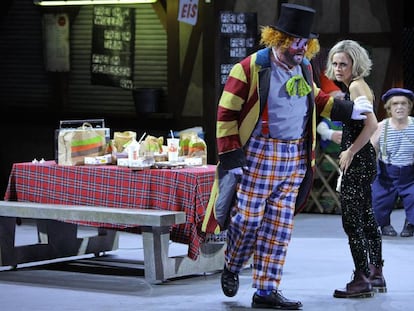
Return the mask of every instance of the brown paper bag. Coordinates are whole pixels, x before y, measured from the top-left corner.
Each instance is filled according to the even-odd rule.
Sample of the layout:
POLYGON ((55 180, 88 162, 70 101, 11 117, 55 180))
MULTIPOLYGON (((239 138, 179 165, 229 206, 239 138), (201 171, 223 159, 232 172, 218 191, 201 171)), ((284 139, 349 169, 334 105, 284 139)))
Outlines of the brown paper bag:
POLYGON ((115 146, 117 152, 123 152, 125 148, 128 143, 133 141, 136 140, 136 136, 137 136, 136 132, 132 131, 126 131, 122 132, 114 132, 114 148, 115 146))
POLYGON ((84 123, 82 126, 76 129, 60 129, 58 136, 58 165, 83 165, 85 156, 91 157, 103 155, 105 153, 106 145, 107 128, 94 128, 88 123, 84 123))

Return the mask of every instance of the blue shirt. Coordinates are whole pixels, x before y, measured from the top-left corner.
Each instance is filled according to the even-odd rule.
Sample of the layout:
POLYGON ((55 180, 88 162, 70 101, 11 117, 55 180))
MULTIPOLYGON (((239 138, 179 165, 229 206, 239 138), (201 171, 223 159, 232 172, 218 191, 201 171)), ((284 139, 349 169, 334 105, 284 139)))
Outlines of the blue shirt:
POLYGON ((379 141, 379 158, 385 163, 390 164, 401 167, 403 166, 414 165, 414 126, 413 117, 408 117, 410 118, 409 123, 407 128, 401 130, 397 130, 391 127, 390 123, 386 121, 382 130, 379 141), (386 135, 386 142, 384 140, 386 135))
MULTIPOLYGON (((284 140, 292 140, 301 138, 305 136, 304 131, 309 112, 308 105, 308 96, 299 97, 298 95, 290 96, 286 90, 286 84, 289 79, 296 75, 303 75, 300 64, 291 69, 287 68, 287 66, 279 62, 276 63, 271 61, 272 71, 268 97, 269 133, 269 137, 284 140)), ((260 136, 261 134, 261 118, 253 134, 260 136)))

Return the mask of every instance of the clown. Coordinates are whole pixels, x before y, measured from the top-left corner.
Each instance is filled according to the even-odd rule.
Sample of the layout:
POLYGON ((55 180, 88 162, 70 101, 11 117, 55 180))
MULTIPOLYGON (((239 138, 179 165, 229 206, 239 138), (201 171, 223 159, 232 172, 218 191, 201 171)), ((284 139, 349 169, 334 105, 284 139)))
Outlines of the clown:
POLYGON ((252 299, 252 308, 301 309, 302 302, 285 298, 278 289, 293 226, 293 215, 304 207, 312 185, 317 114, 334 119, 365 119, 365 112, 372 112, 372 107, 365 97, 357 98, 353 103, 335 99, 319 90, 313 83, 311 66, 309 60, 320 50, 317 35, 310 32, 315 12, 312 8, 291 4, 283 4, 276 25, 262 27, 261 42, 265 47, 234 65, 229 75, 218 105, 216 131, 219 160, 217 177, 213 186, 202 229, 209 233, 227 229, 227 247, 225 251, 225 264, 221 279, 222 289, 225 295, 231 297, 236 295, 239 284, 238 274, 253 255, 253 287, 257 289, 252 299), (234 184, 220 181, 227 176, 237 176, 234 184), (219 221, 214 217, 219 214, 227 215, 228 219, 219 221), (218 209, 231 208, 231 212, 221 213, 218 209), (225 193, 229 200, 220 200, 225 193))

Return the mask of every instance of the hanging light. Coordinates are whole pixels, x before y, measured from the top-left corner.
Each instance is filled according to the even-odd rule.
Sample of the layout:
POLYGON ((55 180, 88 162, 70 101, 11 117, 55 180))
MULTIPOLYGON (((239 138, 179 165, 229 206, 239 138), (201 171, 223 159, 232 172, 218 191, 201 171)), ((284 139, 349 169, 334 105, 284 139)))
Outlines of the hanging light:
POLYGON ((34 4, 38 6, 72 6, 95 5, 102 5, 109 4, 111 5, 116 4, 120 5, 121 4, 135 4, 150 3, 154 3, 158 1, 156 0, 34 0, 34 4))

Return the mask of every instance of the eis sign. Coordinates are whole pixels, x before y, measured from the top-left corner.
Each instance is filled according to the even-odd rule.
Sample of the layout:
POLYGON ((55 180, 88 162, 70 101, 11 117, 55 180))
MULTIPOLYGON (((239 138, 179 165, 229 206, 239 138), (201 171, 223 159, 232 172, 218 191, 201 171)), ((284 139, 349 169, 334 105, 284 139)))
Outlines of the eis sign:
POLYGON ((198 12, 198 0, 180 0, 180 2, 178 14, 178 21, 190 24, 194 26, 197 22, 198 12))

